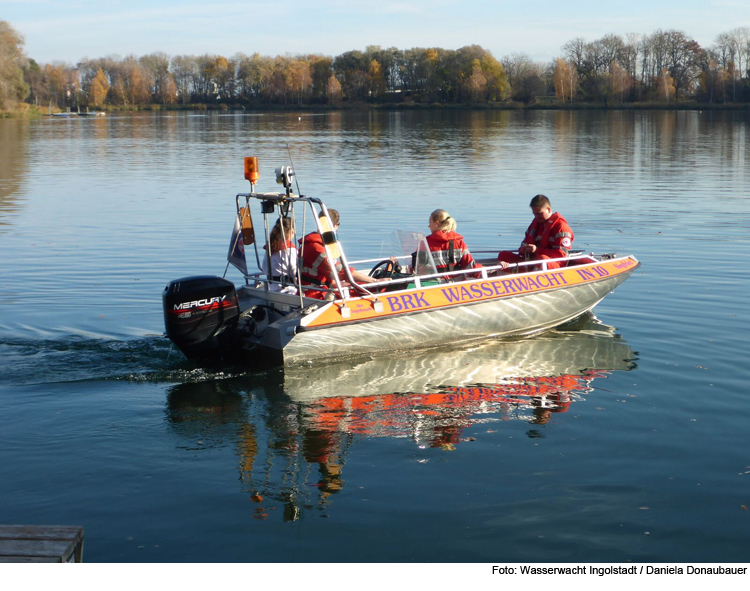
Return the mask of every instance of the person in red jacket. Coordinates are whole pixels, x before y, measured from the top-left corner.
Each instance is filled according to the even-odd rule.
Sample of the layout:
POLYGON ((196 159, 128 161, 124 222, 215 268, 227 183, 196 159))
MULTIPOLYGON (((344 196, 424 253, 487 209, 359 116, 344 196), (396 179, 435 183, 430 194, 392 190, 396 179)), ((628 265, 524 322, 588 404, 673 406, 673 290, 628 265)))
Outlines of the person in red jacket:
POLYGON ((480 266, 473 258, 462 236, 455 232, 456 222, 445 210, 439 209, 432 212, 429 219, 428 226, 431 232, 426 238, 437 272, 472 269, 480 266))
MULTIPOLYGON (((302 258, 300 270, 301 281, 302 285, 316 285, 321 286, 322 290, 304 290, 304 296, 320 299, 326 299, 331 289, 335 288, 335 274, 338 274, 339 280, 344 281, 345 275, 342 264, 337 258, 334 262, 335 271, 331 266, 327 257, 323 238, 319 232, 313 232, 300 239, 302 258)), ((370 283, 377 280, 365 274, 350 268, 351 276, 359 283, 370 283)), ((334 209, 327 209, 333 228, 335 233, 339 227, 340 217, 338 211, 334 209)), ((323 219, 326 215, 321 211, 318 217, 323 219)))
MULTIPOLYGON (((522 262, 526 260, 542 260, 562 258, 567 257, 572 246, 574 235, 566 220, 558 213, 552 213, 551 204, 548 198, 544 195, 539 194, 534 197, 530 203, 534 219, 528 228, 517 254, 510 251, 501 251, 498 256, 499 263, 506 269, 512 264, 522 262)), ((565 266, 565 261, 547 263, 547 268, 552 269, 565 266)))

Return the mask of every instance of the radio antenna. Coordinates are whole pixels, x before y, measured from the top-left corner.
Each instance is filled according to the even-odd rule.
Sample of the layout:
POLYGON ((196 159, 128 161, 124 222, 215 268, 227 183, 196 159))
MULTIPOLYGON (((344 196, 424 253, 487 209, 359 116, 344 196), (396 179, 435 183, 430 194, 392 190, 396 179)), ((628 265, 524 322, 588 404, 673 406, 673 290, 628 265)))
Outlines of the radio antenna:
POLYGON ((290 149, 289 148, 288 143, 286 143, 286 145, 290 160, 290 163, 294 172, 294 177, 295 183, 297 187, 298 193, 298 195, 301 195, 301 192, 298 181, 298 177, 295 166, 294 166, 290 149))

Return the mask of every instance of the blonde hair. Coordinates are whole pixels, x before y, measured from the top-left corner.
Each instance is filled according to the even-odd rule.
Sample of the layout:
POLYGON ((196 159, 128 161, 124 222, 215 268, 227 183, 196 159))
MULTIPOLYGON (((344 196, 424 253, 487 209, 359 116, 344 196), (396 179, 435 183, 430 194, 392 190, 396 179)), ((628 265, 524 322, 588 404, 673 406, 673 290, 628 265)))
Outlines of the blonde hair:
POLYGON ((454 231, 457 226, 456 222, 445 210, 437 209, 430 215, 430 220, 438 223, 438 231, 449 232, 454 231))

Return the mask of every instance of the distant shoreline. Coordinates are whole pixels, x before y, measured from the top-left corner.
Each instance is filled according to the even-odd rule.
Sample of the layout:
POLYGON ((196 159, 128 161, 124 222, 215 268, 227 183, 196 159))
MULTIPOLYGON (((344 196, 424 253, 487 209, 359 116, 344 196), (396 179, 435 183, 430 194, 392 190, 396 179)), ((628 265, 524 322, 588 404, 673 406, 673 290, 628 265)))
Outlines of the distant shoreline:
MULTIPOLYGON (((519 103, 476 104, 458 103, 389 103, 381 104, 353 103, 334 106, 325 104, 265 105, 219 104, 159 105, 131 106, 114 106, 108 105, 97 109, 108 113, 131 112, 185 111, 198 112, 216 111, 237 113, 244 110, 250 113, 262 113, 312 111, 336 112, 345 111, 527 111, 544 110, 567 111, 639 111, 643 110, 668 111, 750 111, 750 103, 703 103, 682 101, 674 103, 651 102, 604 105, 600 103, 577 103, 566 105, 555 103, 537 103, 526 105, 519 103)), ((21 110, 0 112, 0 118, 10 118, 33 119, 50 116, 46 108, 32 106, 21 110)))

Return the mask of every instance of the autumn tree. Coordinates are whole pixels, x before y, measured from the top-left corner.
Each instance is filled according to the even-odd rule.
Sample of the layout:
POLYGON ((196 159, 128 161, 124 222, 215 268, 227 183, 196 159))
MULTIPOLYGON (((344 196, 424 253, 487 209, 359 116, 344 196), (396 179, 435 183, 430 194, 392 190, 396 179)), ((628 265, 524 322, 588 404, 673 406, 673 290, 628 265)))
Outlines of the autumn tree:
POLYGON ((382 96, 385 91, 385 78, 380 64, 376 59, 371 60, 368 73, 370 81, 369 88, 370 96, 377 98, 382 96))
POLYGON ((160 94, 163 104, 176 104, 178 96, 177 91, 177 87, 173 75, 170 73, 164 78, 161 89, 160 94))
POLYGON ((482 71, 480 62, 477 58, 474 62, 471 73, 468 79, 467 85, 470 92, 472 102, 480 102, 484 97, 487 85, 487 80, 482 71))
POLYGON ((491 101, 504 101, 508 97, 510 88, 505 71, 501 63, 488 52, 480 61, 483 74, 487 82, 487 98, 491 101))
POLYGON ((336 105, 340 103, 342 99, 342 87, 336 76, 332 74, 329 78, 327 83, 326 96, 328 104, 336 105))
POLYGON ((675 94, 674 79, 669 75, 669 71, 665 68, 662 68, 658 81, 658 88, 660 96, 662 96, 664 100, 668 102, 675 94))
POLYGON ((13 29, 7 21, 0 21, 0 109, 12 109, 16 102, 24 100, 29 95, 29 86, 24 80, 22 66, 26 64, 22 51, 24 41, 23 37, 13 29))
POLYGON ((557 58, 553 72, 553 80, 556 96, 561 102, 565 103, 567 98, 568 102, 572 102, 573 90, 572 78, 575 68, 570 64, 561 58, 557 58))
POLYGON ((312 85, 312 79, 309 62, 299 59, 289 63, 286 69, 285 76, 286 83, 289 89, 293 93, 297 92, 298 98, 298 103, 302 104, 303 95, 309 90, 312 85))
POLYGON ((110 86, 109 81, 101 68, 100 67, 91 83, 88 94, 89 94, 89 102, 96 106, 104 105, 110 86))
POLYGON ((125 82, 129 103, 132 105, 143 105, 151 102, 150 100, 151 96, 147 79, 145 78, 141 69, 137 63, 133 63, 129 68, 125 82))

